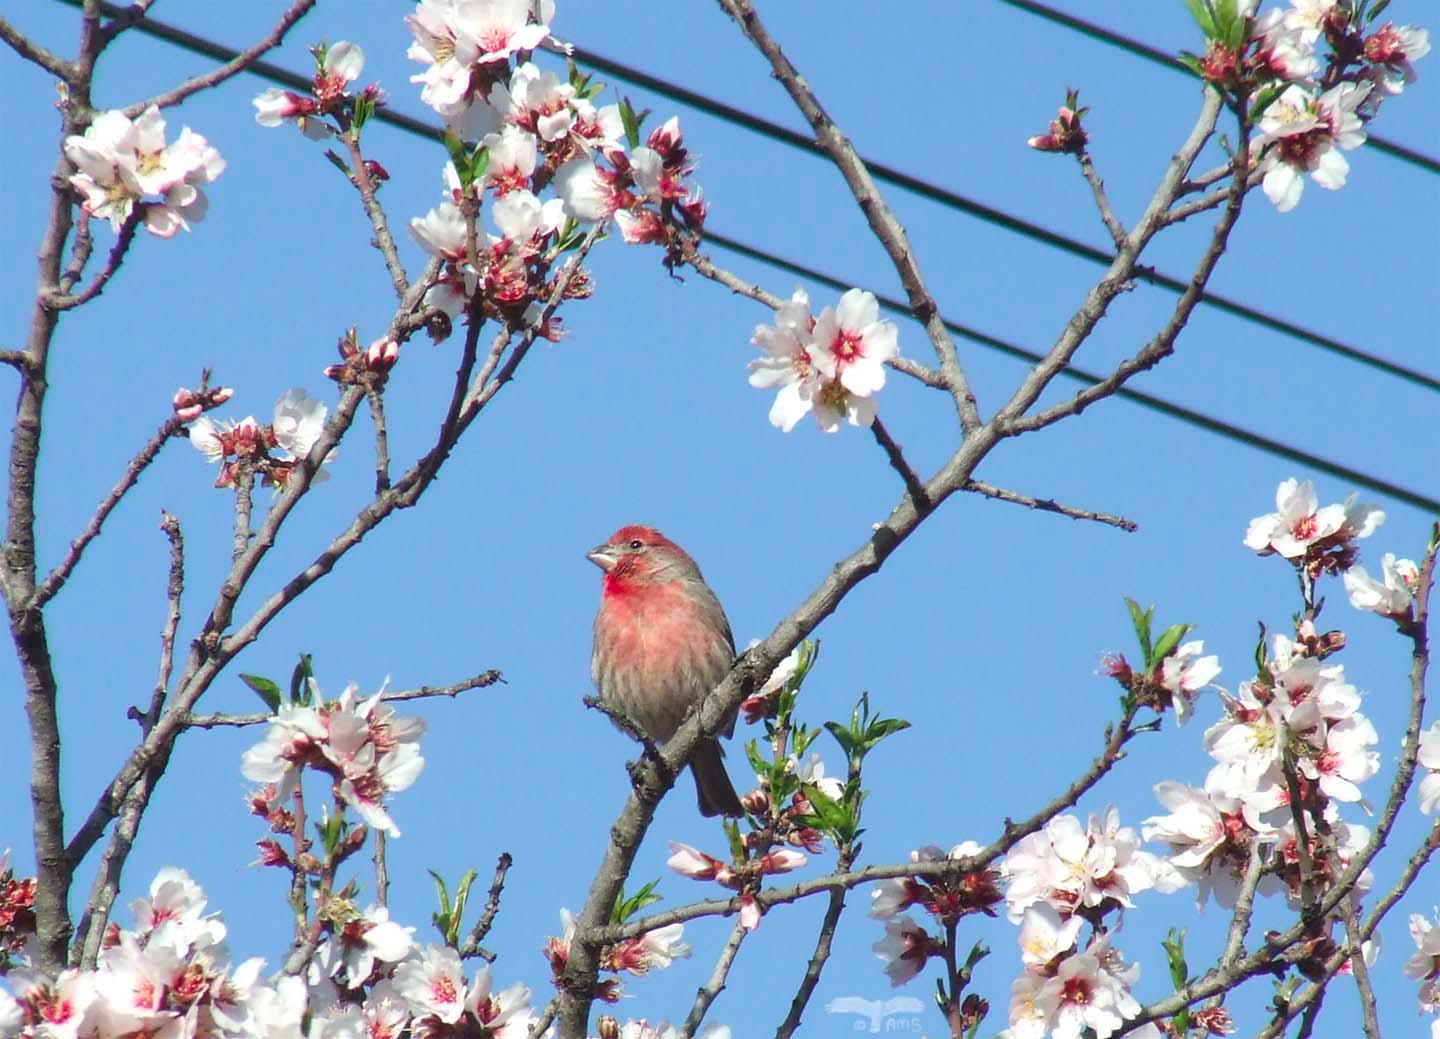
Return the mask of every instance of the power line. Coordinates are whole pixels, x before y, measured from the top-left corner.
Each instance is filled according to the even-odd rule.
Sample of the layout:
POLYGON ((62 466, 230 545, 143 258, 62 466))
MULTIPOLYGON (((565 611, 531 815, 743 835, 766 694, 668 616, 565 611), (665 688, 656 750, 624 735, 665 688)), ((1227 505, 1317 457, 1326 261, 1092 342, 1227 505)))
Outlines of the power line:
MULTIPOLYGON (((1079 33, 1097 41, 1113 46, 1161 66, 1193 76, 1193 72, 1171 54, 1148 44, 1034 0, 999 0, 1010 6, 1079 33)), ((1377 135, 1367 135, 1366 144, 1378 151, 1387 154, 1432 173, 1440 173, 1440 161, 1413 149, 1377 135)))
MULTIPOLYGON (((1212 434, 1309 467, 1395 499, 1432 514, 1440 514, 1440 501, 1371 475, 1175 403, 1125 386, 1116 390, 1116 396, 1212 434)), ((854 283, 767 252, 711 230, 705 240, 728 251, 843 292, 854 283)), ((148 17, 134 26, 151 36, 220 61, 233 60, 237 51, 148 17)), ((944 323, 951 332, 1001 354, 1033 364, 1042 360, 1042 354, 948 319, 944 323)), ((381 107, 373 118, 414 135, 439 141, 444 129, 381 107)), ((312 80, 267 62, 255 62, 248 71, 294 90, 309 90, 312 80)), ((1102 378, 1075 366, 1065 366, 1060 375, 1091 386, 1102 378)), ((893 297, 877 296, 877 300, 890 312, 906 317, 913 316, 908 306, 893 297)), ((102 13, 111 17, 126 10, 113 4, 101 2, 102 13)), ((79 6, 81 0, 60 0, 68 5, 79 6)))
MULTIPOLYGON (((828 157, 813 139, 774 122, 581 47, 574 47, 571 54, 577 61, 688 106, 828 161, 828 157)), ((877 180, 891 183, 926 199, 1105 267, 1112 263, 1113 255, 1083 242, 903 172, 887 164, 861 156, 861 160, 877 180)), ((1434 392, 1440 392, 1440 378, 1388 359, 1208 290, 1200 296, 1203 304, 1434 392)), ((229 60, 238 52, 162 22, 146 17, 135 24, 134 29, 222 61, 229 60)), ((251 70, 293 89, 309 90, 311 81, 270 63, 257 62, 251 70)), ((1188 282, 1144 266, 1137 268, 1135 277, 1178 294, 1186 290, 1188 282)), ((413 118, 382 108, 378 114, 394 125, 430 136, 439 136, 443 131, 413 118)), ((127 9, 104 1, 99 5, 106 16, 122 15, 127 9)), ((67 5, 79 7, 82 0, 59 0, 67 5)))
MULTIPOLYGON (((1432 514, 1440 515, 1440 501, 1342 464, 1176 403, 1124 386, 1115 391, 1116 396, 1181 422, 1272 455, 1296 462, 1370 490, 1387 495, 1432 514)), ((734 253, 842 292, 852 287, 853 283, 787 259, 781 258, 714 231, 706 231, 706 241, 734 253)), ((945 319, 945 327, 951 332, 1001 354, 1033 365, 1044 359, 1042 354, 959 323, 945 319)), ((1060 375, 1088 386, 1102 382, 1102 377, 1069 364, 1060 375)), ((897 298, 876 294, 881 307, 904 317, 913 317, 910 308, 897 298)))
MULTIPOLYGON (((961 211, 993 225, 1028 237, 1099 265, 1109 266, 1114 255, 1081 241, 914 176, 872 158, 860 156, 872 176, 951 209, 961 211)), ((754 114, 577 46, 573 58, 602 72, 828 161, 828 156, 814 139, 754 114)), ((1221 311, 1435 392, 1440 392, 1440 378, 1380 356, 1211 291, 1204 292, 1200 301, 1221 311)), ((1137 269, 1136 278, 1179 294, 1186 290, 1187 282, 1145 266, 1137 269)))

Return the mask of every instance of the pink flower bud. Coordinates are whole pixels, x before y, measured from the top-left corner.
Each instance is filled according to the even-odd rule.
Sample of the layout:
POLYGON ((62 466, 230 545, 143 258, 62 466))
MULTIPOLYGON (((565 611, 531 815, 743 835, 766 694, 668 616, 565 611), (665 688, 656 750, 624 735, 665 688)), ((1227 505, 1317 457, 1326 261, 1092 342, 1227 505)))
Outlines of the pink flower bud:
POLYGON ((209 392, 209 402, 211 407, 218 406, 230 400, 234 394, 234 389, 230 387, 219 387, 209 392))
POLYGON ((742 925, 748 930, 753 931, 758 928, 761 918, 761 911, 753 896, 747 893, 741 896, 741 907, 739 913, 739 919, 742 925))
POLYGON ((808 860, 804 854, 791 849, 778 849, 766 855, 761 861, 762 870, 766 873, 785 873, 804 866, 808 860))

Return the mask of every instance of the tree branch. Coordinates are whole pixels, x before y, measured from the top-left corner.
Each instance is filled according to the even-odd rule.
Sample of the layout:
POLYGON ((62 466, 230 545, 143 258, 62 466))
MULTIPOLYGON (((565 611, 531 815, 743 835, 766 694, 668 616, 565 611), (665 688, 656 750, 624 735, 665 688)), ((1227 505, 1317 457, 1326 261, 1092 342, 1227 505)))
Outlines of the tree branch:
POLYGON ((101 502, 80 535, 72 541, 66 555, 35 591, 34 608, 39 609, 49 602, 64 585, 76 567, 89 544, 100 534, 107 519, 123 498, 135 485, 166 444, 184 425, 178 417, 171 416, 156 431, 128 464, 123 475, 110 492, 101 502))
POLYGON ((513 857, 507 852, 502 852, 498 858, 496 868, 485 906, 475 925, 469 933, 458 951, 462 959, 472 956, 478 956, 492 962, 495 957, 484 950, 481 945, 490 931, 500 908, 502 894, 508 872, 513 864, 513 857))
POLYGON ((68 82, 75 74, 74 68, 69 62, 31 40, 6 19, 0 15, 0 40, 9 45, 21 57, 37 65, 57 78, 68 82))
POLYGON ((900 476, 915 507, 922 515, 933 507, 926 493, 923 482, 905 458, 901 447, 890 435, 877 415, 871 424, 871 431, 876 441, 886 453, 891 465, 900 476))
POLYGON ((995 500, 1022 505, 1034 510, 1050 512, 1078 520, 1088 520, 1114 526, 1127 532, 1135 532, 1138 528, 1136 523, 1120 516, 1067 506, 1050 499, 1039 499, 996 487, 987 483, 971 479, 960 489, 995 500))
POLYGON ((128 118, 134 119, 153 105, 162 109, 176 105, 195 94, 214 87, 247 70, 264 54, 280 45, 290 28, 315 6, 316 0, 295 0, 267 35, 226 63, 209 72, 192 78, 170 90, 130 106, 123 110, 128 118))
POLYGON ((352 181, 358 192, 375 234, 372 244, 381 252, 392 281, 397 298, 404 299, 409 286, 408 279, 399 257, 397 245, 391 232, 384 209, 376 197, 375 185, 360 148, 359 131, 352 129, 340 135, 350 155, 352 181))
MULTIPOLYGON (((119 268, 132 243, 143 216, 143 205, 137 205, 126 217, 122 223, 105 265, 81 292, 74 294, 57 290, 43 297, 45 305, 56 311, 65 311, 84 305, 99 295, 119 268)), ((83 248, 77 243, 75 262, 83 266, 83 260, 88 259, 89 247, 88 241, 83 248)), ((84 234, 89 234, 87 222, 84 234)))
POLYGON ((718 957, 709 979, 697 992, 694 1002, 679 1032, 679 1039, 692 1039, 714 1001, 724 989, 729 972, 740 946, 750 932, 738 919, 733 925, 730 936, 718 957))
POLYGON ((1081 150, 1076 156, 1081 171, 1091 189, 1099 215, 1117 250, 1124 248, 1127 236, 1123 226, 1114 212, 1105 190, 1103 181, 1096 170, 1088 150, 1081 150))
POLYGON ((375 430, 376 459, 375 464, 375 494, 379 496, 390 487, 388 438, 382 392, 374 386, 367 386, 366 393, 375 430))

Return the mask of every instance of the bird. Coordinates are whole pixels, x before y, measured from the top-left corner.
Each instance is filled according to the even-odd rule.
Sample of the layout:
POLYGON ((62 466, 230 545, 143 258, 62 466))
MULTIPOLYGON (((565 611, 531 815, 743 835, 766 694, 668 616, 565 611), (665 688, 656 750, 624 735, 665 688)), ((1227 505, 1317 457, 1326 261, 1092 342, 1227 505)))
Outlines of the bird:
MULTIPOLYGON (((652 526, 626 525, 585 555, 603 571, 601 602, 595 618, 591 676, 604 707, 626 719, 657 744, 668 741, 693 709, 719 684, 736 659, 733 636, 723 609, 692 557, 652 526)), ((717 739, 709 736, 697 745, 690 762, 702 816, 742 816, 744 811, 723 764, 723 752, 717 739)), ((735 717, 732 712, 723 731, 727 737, 733 735, 735 717)))

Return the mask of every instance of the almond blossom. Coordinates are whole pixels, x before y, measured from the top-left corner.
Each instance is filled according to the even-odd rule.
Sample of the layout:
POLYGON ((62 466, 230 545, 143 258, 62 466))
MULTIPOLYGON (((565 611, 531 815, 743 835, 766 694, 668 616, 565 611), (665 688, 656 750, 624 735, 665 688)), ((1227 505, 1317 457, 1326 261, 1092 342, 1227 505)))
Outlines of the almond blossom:
POLYGON ((1430 814, 1440 807, 1440 722, 1436 722, 1419 735, 1417 758, 1419 765, 1427 771, 1420 783, 1418 805, 1423 814, 1430 814))
POLYGON ((775 314, 774 325, 756 325, 750 341, 765 352, 765 356, 753 360, 748 364, 750 385, 760 389, 779 388, 769 414, 771 424, 788 433, 814 406, 814 394, 820 378, 810 353, 815 322, 810 312, 808 295, 797 287, 790 300, 781 305, 775 314))
POLYGON ((885 964, 885 973, 890 978, 892 987, 897 987, 912 979, 923 969, 930 955, 939 951, 938 947, 928 933, 908 914, 902 914, 886 921, 884 937, 872 946, 876 954, 885 964))
POLYGON ((146 229, 159 237, 169 237, 203 219, 209 202, 201 188, 224 172, 225 161, 204 137, 185 127, 174 143, 165 143, 165 123, 157 106, 151 106, 132 121, 120 111, 98 112, 83 135, 67 136, 63 150, 78 172, 69 177, 69 182, 83 198, 83 207, 88 214, 109 220, 115 231, 140 207, 146 229))
POLYGON ((1250 521, 1244 539, 1245 545, 1262 555, 1277 554, 1308 571, 1313 578, 1324 572, 1338 573, 1353 564, 1356 551, 1354 541, 1368 536, 1384 522, 1385 513, 1374 506, 1356 501, 1356 495, 1350 495, 1343 504, 1320 506, 1312 482, 1290 479, 1283 481, 1276 490, 1276 512, 1256 517, 1250 521))
POLYGON ((1372 85, 1343 82, 1320 94, 1310 87, 1294 83, 1266 108, 1259 126, 1262 135, 1254 141, 1253 150, 1263 154, 1260 167, 1265 173, 1262 188, 1280 212, 1288 212, 1298 204, 1304 187, 1303 175, 1309 173, 1319 186, 1333 190, 1343 186, 1350 166, 1339 151, 1356 149, 1367 139, 1358 109, 1369 93, 1372 85))
POLYGON ((483 94, 494 80, 497 68, 517 52, 533 50, 547 37, 554 12, 554 0, 543 0, 538 6, 540 22, 530 22, 533 5, 531 0, 422 0, 405 20, 414 38, 406 56, 428 67, 410 78, 412 83, 422 84, 422 100, 443 117, 458 116, 471 99, 478 83, 483 94))
POLYGON ((1204 650, 1204 641, 1194 640, 1181 645, 1163 660, 1159 677, 1161 685, 1171 693, 1178 723, 1184 725, 1193 714, 1194 698, 1222 672, 1217 655, 1201 656, 1204 650))
POLYGON ((1381 563, 1381 580, 1376 582, 1362 566, 1353 566, 1343 574, 1343 583, 1352 606, 1357 609, 1373 611, 1387 617, 1404 618, 1408 616, 1419 583, 1420 571, 1416 563, 1408 559, 1399 559, 1392 553, 1384 553, 1381 563))
POLYGON ((1364 41, 1363 52, 1366 59, 1372 63, 1370 69, 1372 80, 1381 92, 1389 96, 1399 95, 1416 77, 1412 63, 1427 55, 1431 48, 1427 30, 1410 25, 1398 26, 1388 22, 1364 41))
POLYGON ((885 380, 885 362, 897 356, 898 331, 892 322, 879 319, 878 302, 872 293, 852 288, 842 296, 836 308, 826 308, 816 319, 812 334, 812 361, 825 381, 816 397, 815 404, 817 421, 826 432, 833 432, 844 418, 854 425, 868 427, 873 423, 875 412, 873 395, 883 387, 885 380))

